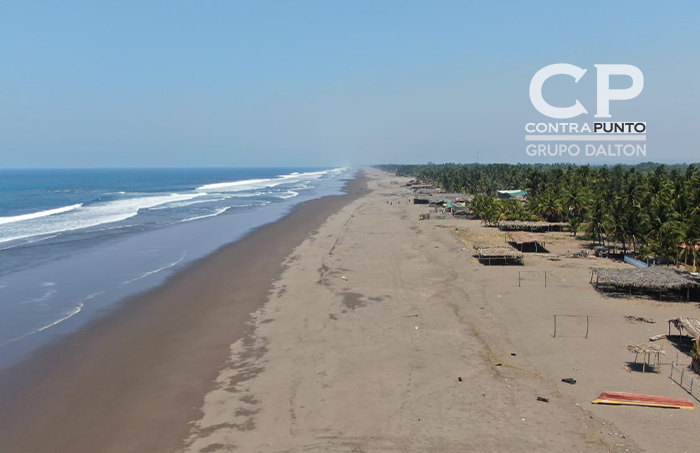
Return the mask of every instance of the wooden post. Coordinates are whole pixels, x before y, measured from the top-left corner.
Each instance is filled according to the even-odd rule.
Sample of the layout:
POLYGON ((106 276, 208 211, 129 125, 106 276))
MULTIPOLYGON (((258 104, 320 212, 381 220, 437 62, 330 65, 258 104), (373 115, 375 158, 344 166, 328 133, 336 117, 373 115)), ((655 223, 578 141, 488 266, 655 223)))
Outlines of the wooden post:
POLYGON ((649 355, 649 353, 645 352, 644 355, 644 362, 642 365, 642 373, 646 373, 647 371, 647 355, 649 355))
POLYGON ((521 273, 522 272, 518 271, 518 287, 521 287, 521 273))
POLYGON ((547 287, 547 271, 544 271, 544 286, 547 287))
POLYGON ((589 315, 586 316, 587 322, 587 327, 586 334, 585 338, 587 339, 588 338, 589 330, 589 315))
POLYGON ((554 338, 556 338, 556 334, 557 328, 556 323, 557 317, 556 315, 552 315, 554 316, 554 338))

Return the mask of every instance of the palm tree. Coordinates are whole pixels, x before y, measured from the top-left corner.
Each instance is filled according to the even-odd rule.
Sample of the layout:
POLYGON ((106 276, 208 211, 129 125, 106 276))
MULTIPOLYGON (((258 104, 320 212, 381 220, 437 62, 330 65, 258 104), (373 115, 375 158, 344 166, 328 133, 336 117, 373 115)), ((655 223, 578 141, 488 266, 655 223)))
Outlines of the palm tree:
POLYGON ((596 197, 588 216, 588 220, 587 224, 586 233, 600 244, 602 242, 605 229, 605 225, 607 221, 606 208, 602 197, 596 197))
POLYGON ((692 259, 693 272, 697 272, 698 259, 700 256, 700 215, 694 215, 684 226, 681 230, 680 239, 685 247, 678 247, 678 262, 682 257, 686 262, 688 257, 692 259))
POLYGON ((675 221, 668 221, 663 224, 655 231, 655 235, 651 238, 647 239, 646 243, 641 252, 641 257, 646 258, 650 258, 655 257, 662 263, 670 261, 676 257, 680 235, 678 225, 675 221))

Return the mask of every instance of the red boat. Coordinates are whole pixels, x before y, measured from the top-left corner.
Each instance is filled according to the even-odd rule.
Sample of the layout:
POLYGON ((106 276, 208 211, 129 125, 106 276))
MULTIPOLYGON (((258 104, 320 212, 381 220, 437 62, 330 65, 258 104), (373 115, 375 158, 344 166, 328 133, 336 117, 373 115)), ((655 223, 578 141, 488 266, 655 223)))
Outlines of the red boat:
POLYGON ((691 401, 667 397, 641 394, 617 392, 602 392, 593 403, 598 404, 629 405, 649 406, 656 407, 673 408, 693 410, 695 405, 691 401))

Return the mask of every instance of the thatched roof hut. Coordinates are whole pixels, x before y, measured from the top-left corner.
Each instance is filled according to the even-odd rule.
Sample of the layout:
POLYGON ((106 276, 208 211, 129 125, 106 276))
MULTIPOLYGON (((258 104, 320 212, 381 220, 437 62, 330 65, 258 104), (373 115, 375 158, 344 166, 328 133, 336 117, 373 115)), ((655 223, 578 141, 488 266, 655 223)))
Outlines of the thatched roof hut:
POLYGON ((503 231, 532 231, 530 232, 539 231, 560 231, 564 228, 568 227, 570 223, 564 222, 555 222, 533 221, 501 221, 498 225, 499 229, 503 231))
POLYGON ((646 268, 626 268, 622 269, 608 268, 596 268, 592 269, 591 282, 599 289, 610 289, 627 291, 631 294, 632 290, 637 290, 658 292, 671 291, 686 291, 686 299, 689 299, 690 290, 700 287, 698 280, 687 272, 683 272, 669 267, 654 266, 646 268))
POLYGON ((634 344, 627 347, 628 351, 635 354, 634 362, 636 363, 640 354, 644 357, 642 368, 642 372, 646 371, 647 366, 652 366, 658 373, 658 369, 660 362, 660 355, 665 355, 665 352, 660 345, 638 344, 634 344))
POLYGON ((476 248, 476 256, 482 264, 486 264, 490 265, 494 263, 503 264, 523 264, 523 254, 520 252, 509 247, 495 246, 489 246, 485 247, 480 247, 476 248))

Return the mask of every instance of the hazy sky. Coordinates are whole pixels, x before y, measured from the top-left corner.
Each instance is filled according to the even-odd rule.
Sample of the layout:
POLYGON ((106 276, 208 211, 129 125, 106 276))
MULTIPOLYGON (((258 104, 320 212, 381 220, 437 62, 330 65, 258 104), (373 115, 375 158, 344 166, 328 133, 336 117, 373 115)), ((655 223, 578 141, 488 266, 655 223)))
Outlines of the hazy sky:
POLYGON ((534 110, 527 94, 531 78, 541 68, 552 63, 572 63, 589 71, 577 85, 567 75, 551 79, 544 92, 546 98, 566 106, 579 98, 590 114, 575 121, 592 123, 595 110, 595 63, 621 63, 637 65, 645 75, 645 90, 634 100, 610 104, 614 120, 648 122, 648 161, 700 161, 700 26, 700 3, 696 0, 673 2, 527 2, 407 1, 194 1, 0 1, 0 168, 74 166, 241 166, 330 165, 391 162, 474 161, 478 149, 481 162, 527 162, 523 130, 526 122, 551 121, 534 110))

